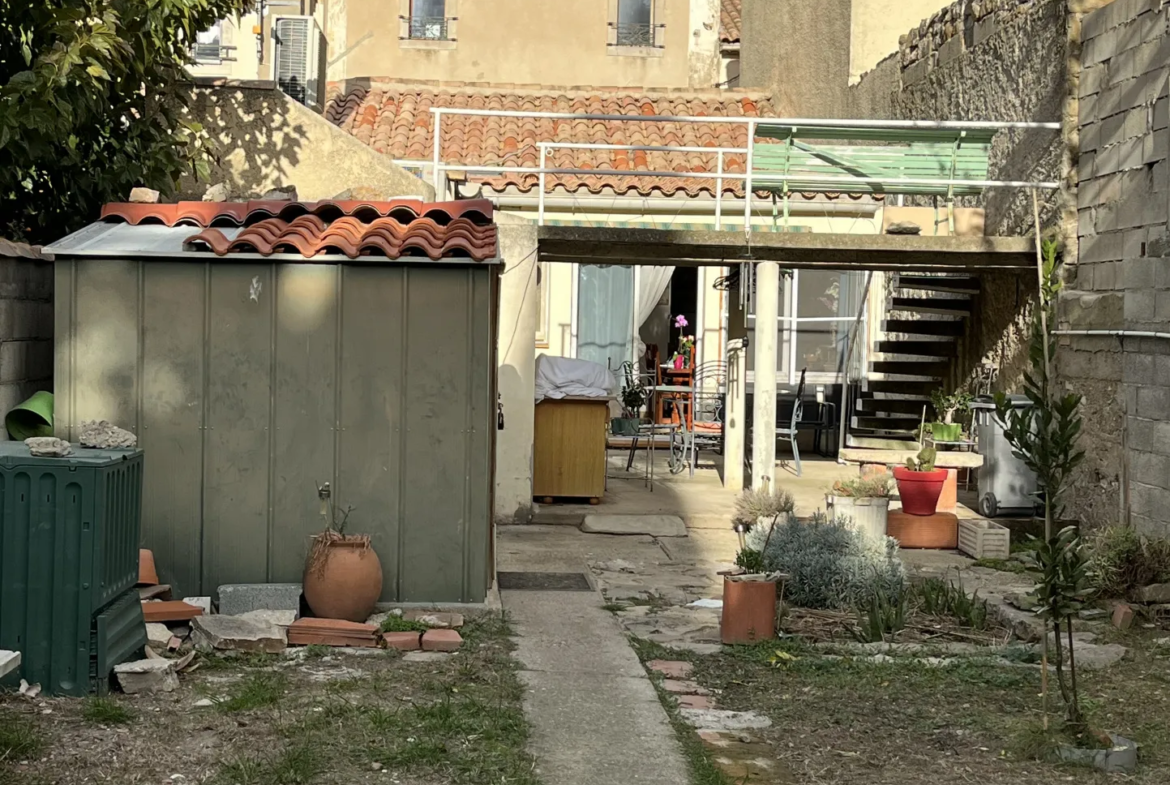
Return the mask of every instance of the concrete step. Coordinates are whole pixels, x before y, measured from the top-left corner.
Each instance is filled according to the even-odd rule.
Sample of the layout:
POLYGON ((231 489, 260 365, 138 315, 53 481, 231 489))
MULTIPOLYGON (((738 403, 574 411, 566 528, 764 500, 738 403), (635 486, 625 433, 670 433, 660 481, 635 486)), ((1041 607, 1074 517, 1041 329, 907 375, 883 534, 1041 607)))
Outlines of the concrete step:
POLYGON ((920 425, 920 418, 916 416, 905 415, 883 416, 873 416, 855 415, 852 419, 851 427, 864 430, 875 431, 894 432, 908 434, 914 434, 920 425))
POLYGON ((896 311, 966 317, 970 315, 972 306, 969 300, 961 299, 927 298, 900 297, 896 296, 891 299, 890 312, 896 311))
MULTIPOLYGON (((915 440, 908 438, 902 439, 890 437, 876 437, 848 434, 846 438, 846 447, 879 450, 895 450, 918 449, 918 444, 915 440)), ((874 463, 880 463, 880 460, 875 460, 874 463)))
POLYGON ((957 353, 957 348, 955 343, 951 341, 925 341, 903 340, 880 340, 875 343, 875 350, 880 353, 887 354, 919 355, 926 357, 954 357, 957 353))
POLYGON ((938 383, 933 381, 903 381, 871 380, 867 379, 864 386, 864 390, 871 393, 894 393, 902 397, 928 400, 932 392, 938 389, 938 383))
MULTIPOLYGON (((870 363, 870 370, 874 373, 888 375, 908 376, 928 380, 940 380, 945 377, 951 367, 949 362, 933 360, 924 361, 902 360, 876 360, 870 363)), ((876 378, 871 375, 869 378, 876 378)))
POLYGON ((932 408, 928 402, 920 399, 902 398, 879 398, 870 396, 857 399, 857 411, 866 415, 879 413, 910 415, 916 418, 921 418, 924 404, 926 406, 928 419, 932 414, 932 408))
POLYGON ((934 320, 906 319, 885 319, 883 329, 888 333, 955 337, 963 335, 967 329, 967 323, 961 319, 934 320))
POLYGON ((981 285, 979 279, 975 278, 921 276, 903 275, 898 277, 898 288, 901 289, 974 295, 980 293, 981 285))

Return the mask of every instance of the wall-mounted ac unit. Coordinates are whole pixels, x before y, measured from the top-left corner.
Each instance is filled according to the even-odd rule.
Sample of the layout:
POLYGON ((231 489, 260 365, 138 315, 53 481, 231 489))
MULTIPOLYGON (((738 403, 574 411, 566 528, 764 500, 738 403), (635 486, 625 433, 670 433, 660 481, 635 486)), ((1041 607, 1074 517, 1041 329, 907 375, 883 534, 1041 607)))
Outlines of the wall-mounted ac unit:
POLYGON ((326 50, 326 44, 322 31, 312 16, 278 16, 273 20, 274 56, 274 78, 279 88, 295 100, 314 109, 320 109, 324 95, 324 69, 321 61, 326 50))

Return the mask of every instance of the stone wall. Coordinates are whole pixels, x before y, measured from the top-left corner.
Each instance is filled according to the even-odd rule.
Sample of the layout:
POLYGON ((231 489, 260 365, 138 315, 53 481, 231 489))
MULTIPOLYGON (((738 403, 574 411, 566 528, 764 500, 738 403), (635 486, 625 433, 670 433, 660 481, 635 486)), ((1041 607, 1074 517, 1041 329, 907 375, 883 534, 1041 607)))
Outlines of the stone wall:
MULTIPOLYGON (((392 163, 391 159, 345 133, 308 108, 286 96, 270 82, 229 83, 201 80, 189 110, 189 118, 199 122, 208 134, 212 157, 209 183, 227 183, 231 198, 249 198, 283 185, 295 185, 300 200, 331 199, 348 190, 354 198, 383 199, 408 195, 433 200, 435 190, 427 183, 392 163)), ((180 199, 201 199, 209 184, 190 177, 181 180, 179 194, 180 199)))
MULTIPOLYGON (((53 352, 54 314, 52 301, 53 289, 53 268, 51 263, 42 259, 39 248, 0 239, 0 418, 36 391, 53 389, 53 352)), ((7 433, 0 429, 0 438, 8 439, 7 433)))
MULTIPOLYGON (((1166 73, 1170 62, 1170 9, 1159 0, 1119 0, 1082 19, 1082 71, 1079 86, 1079 162, 1078 217, 1079 257, 1068 268, 1058 312, 1059 327, 1068 330, 1126 330, 1170 333, 1170 245, 1167 241, 1169 123, 1166 73)), ((1061 336, 1056 360, 1059 377, 1068 389, 1084 394, 1084 436, 1087 458, 1069 498, 1071 516, 1091 525, 1130 523, 1142 532, 1170 536, 1170 340, 1165 338, 1061 336)))
MULTIPOLYGON (((1073 75, 1069 60, 1071 20, 1065 0, 961 0, 926 18, 900 38, 899 48, 849 90, 849 115, 868 118, 933 120, 1060 121, 1067 114, 1073 75)), ((996 368, 995 389, 1017 390, 1027 363, 1027 327, 1036 290, 1035 274, 990 273, 983 276, 978 318, 972 323, 979 339, 959 377, 972 381, 983 364, 996 368)), ((1074 182, 1062 134, 1049 130, 1002 130, 991 144, 990 175, 993 179, 1064 182, 1063 192, 1041 191, 1041 222, 1046 228, 1063 224, 1065 233, 1075 235, 1074 182)), ((991 189, 980 199, 966 201, 986 208, 986 234, 1019 235, 1032 233, 1034 224, 1031 193, 1021 189, 991 189)))

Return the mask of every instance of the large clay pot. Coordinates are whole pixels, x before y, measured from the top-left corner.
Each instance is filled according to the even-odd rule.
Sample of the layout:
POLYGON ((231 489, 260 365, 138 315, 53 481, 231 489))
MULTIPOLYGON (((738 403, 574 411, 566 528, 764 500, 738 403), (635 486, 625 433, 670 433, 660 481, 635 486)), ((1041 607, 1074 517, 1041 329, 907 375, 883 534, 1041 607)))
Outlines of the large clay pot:
POLYGON ((333 536, 323 541, 320 534, 313 542, 303 578, 303 591, 306 603, 317 617, 348 620, 354 622, 365 622, 373 612, 382 590, 383 575, 379 558, 366 537, 345 537, 333 536))
POLYGON ((902 504, 902 511, 911 515, 929 516, 934 514, 948 474, 946 469, 935 469, 931 471, 914 471, 902 466, 894 467, 894 474, 902 504))
POLYGON ((775 625, 777 594, 776 580, 767 580, 760 576, 726 576, 724 580, 723 603, 721 622, 721 641, 728 645, 753 643, 775 637, 775 625))
POLYGON ((884 542, 887 532, 887 523, 889 503, 889 497, 855 497, 829 496, 831 514, 834 520, 839 516, 851 518, 853 527, 875 542, 884 542))

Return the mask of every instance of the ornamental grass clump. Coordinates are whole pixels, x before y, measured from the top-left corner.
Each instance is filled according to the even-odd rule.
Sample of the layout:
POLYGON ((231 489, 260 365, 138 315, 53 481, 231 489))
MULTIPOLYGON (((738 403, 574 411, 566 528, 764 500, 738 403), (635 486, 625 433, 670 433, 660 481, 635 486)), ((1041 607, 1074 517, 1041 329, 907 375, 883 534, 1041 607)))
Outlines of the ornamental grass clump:
POLYGON ((747 537, 748 547, 761 552, 766 571, 786 573, 786 599, 792 606, 822 609, 850 609, 871 602, 875 596, 891 604, 900 604, 905 587, 905 571, 899 558, 897 542, 887 537, 877 543, 851 527, 853 522, 842 515, 832 522, 819 512, 806 522, 788 512, 772 526, 756 526, 747 537))

